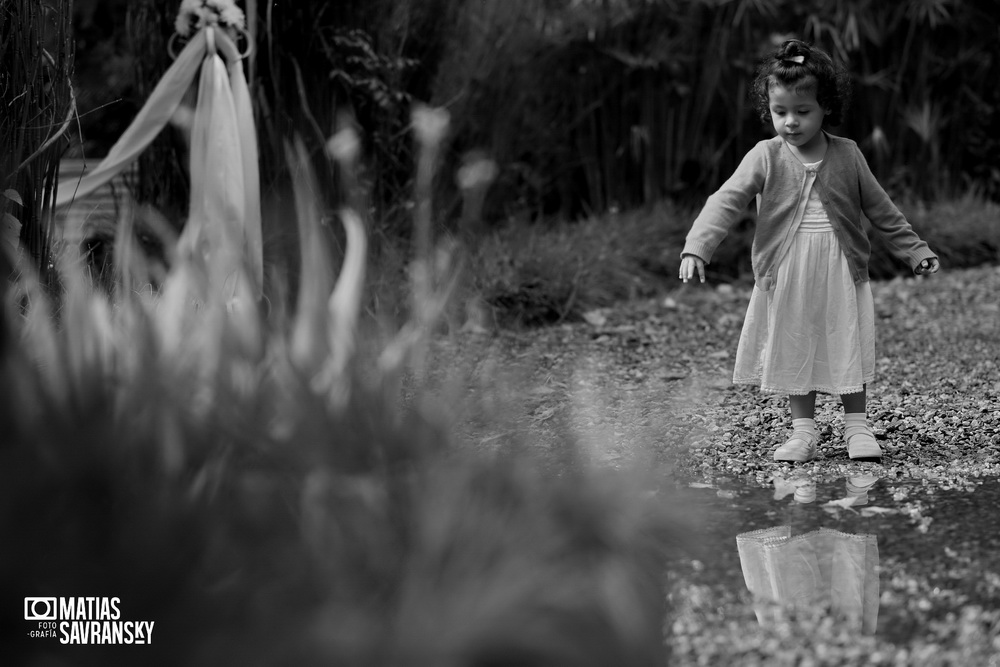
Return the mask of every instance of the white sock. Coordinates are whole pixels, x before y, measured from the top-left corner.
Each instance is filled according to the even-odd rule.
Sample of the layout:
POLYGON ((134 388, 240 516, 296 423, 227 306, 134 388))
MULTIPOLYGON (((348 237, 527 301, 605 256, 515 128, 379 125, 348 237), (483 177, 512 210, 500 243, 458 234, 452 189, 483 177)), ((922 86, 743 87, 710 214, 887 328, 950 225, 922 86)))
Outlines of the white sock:
POLYGON ((845 413, 844 417, 845 427, 845 437, 849 437, 856 433, 867 433, 868 427, 866 413, 845 413))
POLYGON ((804 432, 813 436, 817 436, 817 429, 815 419, 811 418, 801 418, 797 419, 792 419, 792 424, 793 432, 804 432))

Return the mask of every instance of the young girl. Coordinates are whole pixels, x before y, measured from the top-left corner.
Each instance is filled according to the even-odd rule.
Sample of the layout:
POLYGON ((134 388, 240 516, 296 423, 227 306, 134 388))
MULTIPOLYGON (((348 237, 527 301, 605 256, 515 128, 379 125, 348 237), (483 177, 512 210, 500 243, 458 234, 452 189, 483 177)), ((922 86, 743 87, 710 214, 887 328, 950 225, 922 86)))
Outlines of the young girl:
POLYGON ((758 212, 751 256, 755 282, 737 352, 733 383, 759 385, 763 391, 789 393, 793 433, 773 454, 777 461, 808 461, 816 456, 818 436, 814 419, 816 391, 839 395, 845 410, 845 442, 851 459, 880 460, 882 453, 866 420, 866 386, 874 377, 874 308, 868 273, 870 245, 862 223, 862 212, 884 237, 890 250, 920 274, 938 271, 938 258, 914 232, 877 182, 855 142, 826 133, 825 127, 839 125, 849 90, 849 80, 826 53, 798 40, 789 40, 760 64, 753 86, 754 103, 763 120, 772 122, 777 137, 757 143, 722 187, 708 199, 687 237, 679 277, 686 282, 697 274, 704 283, 704 268, 720 243, 756 196, 758 212))

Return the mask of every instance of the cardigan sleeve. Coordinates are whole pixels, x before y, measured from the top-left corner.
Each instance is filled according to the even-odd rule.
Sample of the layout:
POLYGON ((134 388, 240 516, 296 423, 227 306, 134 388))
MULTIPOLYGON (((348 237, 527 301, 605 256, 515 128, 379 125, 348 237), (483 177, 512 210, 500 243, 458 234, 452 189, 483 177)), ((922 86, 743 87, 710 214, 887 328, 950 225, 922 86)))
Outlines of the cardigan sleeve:
POLYGON ((911 226, 878 182, 859 148, 855 145, 855 159, 857 166, 862 211, 883 238, 891 252, 900 259, 907 262, 914 271, 923 260, 938 257, 914 231, 911 226))
POLYGON ((767 170, 767 156, 764 147, 765 142, 761 142, 748 152, 730 178, 713 194, 708 198, 704 207, 693 223, 685 242, 682 255, 693 254, 709 264, 715 251, 733 226, 744 216, 751 200, 762 191, 767 170))

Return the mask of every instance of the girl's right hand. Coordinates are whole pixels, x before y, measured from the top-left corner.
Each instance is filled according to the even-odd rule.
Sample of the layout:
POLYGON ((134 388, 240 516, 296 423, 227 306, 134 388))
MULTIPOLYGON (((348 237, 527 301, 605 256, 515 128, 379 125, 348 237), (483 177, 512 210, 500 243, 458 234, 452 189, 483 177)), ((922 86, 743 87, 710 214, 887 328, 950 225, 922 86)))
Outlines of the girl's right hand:
POLYGON ((679 276, 681 280, 686 283, 695 277, 696 271, 701 283, 705 283, 705 263, 699 256, 688 254, 682 257, 679 276))

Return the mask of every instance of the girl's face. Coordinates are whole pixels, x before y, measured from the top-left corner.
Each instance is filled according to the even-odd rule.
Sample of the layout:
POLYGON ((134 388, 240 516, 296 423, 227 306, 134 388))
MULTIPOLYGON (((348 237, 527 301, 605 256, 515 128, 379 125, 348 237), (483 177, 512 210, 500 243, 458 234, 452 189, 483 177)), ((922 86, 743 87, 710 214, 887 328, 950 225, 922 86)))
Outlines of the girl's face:
POLYGON ((823 140, 821 132, 823 121, 828 112, 818 104, 815 94, 815 86, 800 90, 786 88, 778 84, 773 84, 769 91, 769 106, 774 129, 788 144, 802 151, 807 151, 822 144, 823 140))

